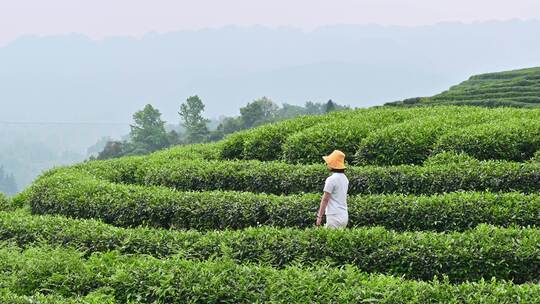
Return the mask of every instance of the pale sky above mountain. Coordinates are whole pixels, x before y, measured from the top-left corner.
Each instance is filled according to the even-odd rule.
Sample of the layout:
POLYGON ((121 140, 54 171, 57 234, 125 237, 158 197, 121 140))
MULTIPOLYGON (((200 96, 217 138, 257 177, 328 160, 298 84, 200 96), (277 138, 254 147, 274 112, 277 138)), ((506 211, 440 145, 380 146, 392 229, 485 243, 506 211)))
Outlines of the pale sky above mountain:
POLYGON ((536 0, 348 0, 153 0, 19 0, 0 0, 0 47, 22 35, 56 35, 76 32, 84 34, 96 39, 113 35, 140 36, 150 31, 164 32, 236 25, 290 26, 310 30, 321 26, 335 24, 368 24, 417 26, 449 21, 470 23, 475 21, 519 19, 540 19, 540 1, 536 0))

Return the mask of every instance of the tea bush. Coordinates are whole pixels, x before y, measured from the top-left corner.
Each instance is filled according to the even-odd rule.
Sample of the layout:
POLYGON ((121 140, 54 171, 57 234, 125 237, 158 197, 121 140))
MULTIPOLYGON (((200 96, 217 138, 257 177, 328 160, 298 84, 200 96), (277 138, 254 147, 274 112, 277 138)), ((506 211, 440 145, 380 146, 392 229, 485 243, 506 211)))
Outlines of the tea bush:
MULTIPOLYGON (((114 184, 78 174, 54 176, 36 183, 27 194, 27 201, 35 214, 59 214, 71 217, 100 219, 107 223, 123 227, 132 227, 142 225, 163 228, 209 230, 214 229, 236 229, 264 225, 280 227, 313 227, 313 221, 319 205, 320 195, 312 194, 282 196, 237 192, 214 191, 210 192, 180 192, 165 188, 114 184)), ((485 223, 503 226, 517 225, 524 226, 540 226, 540 196, 536 194, 526 195, 518 193, 470 193, 466 192, 427 196, 407 196, 399 194, 350 196, 348 200, 349 214, 349 227, 366 226, 383 226, 390 229, 403 230, 434 230, 438 231, 463 230, 485 223)))
POLYGON ((306 116, 290 120, 284 122, 261 127, 250 131, 249 135, 244 141, 244 149, 242 154, 244 159, 254 159, 264 161, 276 160, 281 156, 282 150, 282 145, 287 137, 299 131, 311 126, 319 124, 329 119, 329 116, 306 116))
POLYGON ((378 165, 420 164, 431 154, 433 145, 438 137, 446 131, 447 125, 437 119, 431 120, 423 120, 412 120, 401 124, 393 125, 372 133, 362 141, 355 155, 356 164, 367 165, 371 164, 378 165))
POLYGON ((40 292, 30 295, 19 295, 7 289, 3 288, 0 291, 0 303, 13 304, 89 304, 112 304, 117 303, 113 295, 104 294, 102 291, 98 291, 85 296, 78 296, 70 298, 62 297, 45 291, 46 294, 40 292))
MULTIPOLYGON (((379 108, 341 112, 336 114, 300 118, 265 126, 233 135, 223 142, 221 153, 221 159, 256 159, 265 161, 282 159, 294 163, 309 163, 320 162, 320 157, 336 149, 340 149, 350 156, 356 155, 357 163, 362 164, 388 165, 405 164, 419 164, 429 156, 438 140, 450 132, 462 132, 469 127, 489 123, 496 125, 500 122, 513 127, 519 127, 519 121, 523 119, 537 121, 540 117, 540 110, 511 109, 507 108, 493 109, 447 106, 439 107, 395 108, 379 108)), ((490 142, 490 138, 485 138, 486 143, 490 142)), ((512 160, 512 158, 492 158, 512 160)), ((516 102, 515 98, 507 102, 516 102)), ((456 144, 460 144, 458 139, 456 144)))
MULTIPOLYGON (((518 163, 499 161, 483 161, 465 166, 454 163, 430 166, 420 166, 406 165, 386 167, 367 166, 363 167, 349 167, 346 173, 349 179, 349 194, 401 193, 406 194, 429 194, 459 191, 517 191, 529 193, 536 192, 540 189, 540 163, 518 163)), ((166 166, 157 166, 148 160, 137 169, 139 175, 135 179, 138 184, 167 186, 179 190, 227 190, 279 194, 287 194, 307 192, 320 192, 328 173, 324 165, 293 165, 277 162, 237 161, 230 162, 222 161, 180 161, 170 163, 166 166)))
POLYGON ((7 258, 1 263, 6 266, 2 275, 15 295, 25 295, 43 290, 60 297, 64 295, 79 296, 99 290, 104 298, 106 294, 119 303, 310 303, 352 303, 376 301, 382 303, 425 303, 435 300, 447 303, 533 303, 540 293, 540 286, 533 284, 516 285, 509 282, 499 281, 453 284, 445 281, 417 282, 389 276, 364 274, 353 267, 336 269, 323 265, 305 268, 291 267, 279 270, 257 265, 238 265, 226 260, 202 262, 187 261, 177 257, 161 260, 143 256, 124 256, 114 252, 93 255, 84 260, 79 252, 43 247, 20 251, 12 248, 0 250, 0 256, 7 258), (51 263, 57 270, 54 276, 50 276, 51 263), (81 287, 84 282, 93 282, 81 287))
POLYGON ((281 122, 266 125, 250 130, 239 132, 228 137, 224 140, 220 155, 224 159, 255 159, 265 161, 278 159, 281 154, 281 147, 286 138, 292 134, 301 130, 323 122, 330 119, 330 117, 346 115, 341 113, 339 114, 321 116, 303 116, 281 122))
POLYGON ((143 253, 161 257, 176 254, 189 259, 202 260, 218 257, 225 257, 240 263, 259 263, 276 267, 282 267, 299 263, 305 266, 326 262, 333 266, 354 265, 363 271, 400 275, 413 279, 429 280, 436 276, 446 275, 451 282, 473 281, 492 278, 507 279, 519 283, 539 280, 540 262, 537 258, 540 253, 540 230, 521 228, 499 228, 483 225, 469 231, 446 233, 424 232, 396 232, 378 228, 363 228, 342 230, 273 228, 265 227, 233 231, 219 231, 207 232, 163 230, 144 228, 121 229, 91 220, 76 220, 59 217, 25 215, 20 212, 12 213, 0 212, 0 239, 24 246, 46 242, 50 244, 77 248, 86 252, 107 251, 116 249, 126 253, 143 253))
POLYGON ((427 110, 422 108, 417 108, 424 110, 419 112, 419 116, 408 120, 400 124, 394 124, 381 129, 372 133, 362 141, 355 156, 356 163, 366 165, 370 164, 379 165, 420 164, 431 155, 438 138, 454 130, 464 128, 468 126, 482 123, 488 121, 493 121, 504 117, 505 112, 495 111, 488 111, 484 109, 474 108, 463 108, 455 109, 450 112, 448 108, 431 109, 427 110))
MULTIPOLYGON (((59 174, 70 174, 78 172, 117 183, 162 186, 173 188, 177 190, 194 191, 226 190, 258 193, 287 194, 310 192, 320 193, 325 180, 329 173, 325 165, 295 165, 278 162, 237 161, 185 160, 169 162, 164 165, 163 160, 128 159, 120 162, 92 162, 67 168, 54 169, 42 175, 37 181, 59 174)), ((370 166, 348 168, 346 173, 349 179, 349 194, 401 193, 406 194, 430 194, 463 191, 521 192, 530 193, 537 192, 540 188, 540 164, 536 162, 519 163, 502 161, 479 161, 469 163, 465 166, 455 162, 423 166, 405 165, 384 167, 370 166)))
POLYGON ((519 161, 523 161, 531 158, 536 151, 540 149, 540 122, 537 120, 527 120, 511 119, 504 122, 491 123, 472 126, 454 131, 444 135, 438 141, 434 150, 441 151, 449 151, 464 152, 478 159, 495 159, 519 161))
POLYGON ((479 160, 463 152, 458 153, 454 151, 450 151, 444 152, 437 153, 429 157, 424 161, 423 166, 442 166, 450 164, 459 164, 463 166, 477 166, 480 164, 479 160))
POLYGON ((533 68, 516 71, 499 73, 492 73, 472 76, 469 80, 465 81, 458 85, 452 87, 447 91, 429 98, 425 98, 423 101, 428 104, 433 103, 448 104, 454 102, 459 102, 462 104, 476 104, 485 105, 486 101, 490 101, 491 106, 506 106, 510 104, 514 104, 514 106, 535 106, 540 100, 539 96, 540 88, 540 68, 533 68))
POLYGON ((376 110, 361 110, 355 111, 353 116, 349 118, 333 119, 329 122, 316 125, 288 137, 283 146, 283 160, 288 162, 297 163, 314 163, 321 162, 321 156, 326 155, 337 149, 342 151, 351 158, 355 153, 360 142, 370 133, 382 127, 401 122, 412 118, 417 113, 414 111, 407 111, 384 108, 376 110))
POLYGON ((321 156, 330 154, 334 150, 339 149, 349 157, 353 156, 359 143, 373 128, 366 121, 335 121, 310 128, 289 137, 283 145, 283 154, 282 159, 287 162, 294 163, 322 163, 321 156))

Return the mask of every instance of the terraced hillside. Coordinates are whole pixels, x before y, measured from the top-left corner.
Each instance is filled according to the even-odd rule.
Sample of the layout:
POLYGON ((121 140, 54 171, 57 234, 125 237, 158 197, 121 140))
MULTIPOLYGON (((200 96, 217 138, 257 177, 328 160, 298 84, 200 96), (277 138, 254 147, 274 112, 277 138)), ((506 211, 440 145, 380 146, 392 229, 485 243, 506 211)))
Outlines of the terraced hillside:
POLYGON ((177 147, 145 156, 91 162, 50 170, 34 182, 32 186, 11 201, 0 198, 0 302, 27 303, 480 303, 535 303, 540 296, 540 145, 539 109, 495 109, 464 107, 423 107, 415 108, 381 108, 334 113, 324 116, 303 117, 238 133, 218 143, 177 147), (338 147, 348 153, 350 227, 343 231, 313 227, 322 187, 328 173, 320 157, 338 147))
POLYGON ((494 73, 490 73, 472 76, 467 80, 453 87, 446 91, 431 97, 407 99, 396 104, 405 105, 423 105, 427 104, 434 105, 472 105, 490 107, 498 107, 502 106, 511 107, 538 107, 540 104, 540 67, 532 68, 494 73))

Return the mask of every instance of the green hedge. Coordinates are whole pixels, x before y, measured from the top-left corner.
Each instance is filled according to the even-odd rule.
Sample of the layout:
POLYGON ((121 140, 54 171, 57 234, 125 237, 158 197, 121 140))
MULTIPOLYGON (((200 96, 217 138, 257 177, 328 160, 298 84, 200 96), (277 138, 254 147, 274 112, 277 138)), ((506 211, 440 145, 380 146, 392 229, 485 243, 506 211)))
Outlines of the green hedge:
MULTIPOLYGON (((159 185, 187 191, 229 190, 261 193, 286 194, 308 192, 320 192, 328 173, 324 165, 294 165, 278 162, 234 161, 182 160, 164 163, 158 159, 129 158, 108 162, 91 162, 69 168, 63 168, 49 171, 41 177, 44 178, 63 172, 79 171, 114 182, 147 185, 159 185)), ((482 161, 465 165, 453 163, 425 166, 406 165, 385 167, 368 166, 364 167, 349 167, 346 173, 350 180, 349 194, 399 193, 408 194, 429 194, 459 191, 483 191, 504 192, 517 191, 529 193, 537 192, 540 188, 540 162, 518 163, 500 161, 482 161)))
POLYGON ((421 111, 423 108, 416 108, 417 112, 420 116, 408 120, 400 124, 394 124, 373 132, 362 141, 355 156, 356 162, 363 165, 388 165, 411 164, 420 164, 432 154, 436 143, 439 138, 454 130, 459 130, 471 125, 481 124, 485 122, 497 121, 508 114, 508 110, 504 111, 493 111, 477 108, 455 108, 450 112, 448 108, 442 108, 438 110, 431 109, 421 111))
MULTIPOLYGON (((461 191, 517 191, 531 193, 540 191, 540 163, 516 163, 500 161, 483 161, 476 164, 464 166, 457 163, 433 166, 417 166, 407 165, 387 167, 350 167, 346 173, 349 179, 349 194, 399 193, 408 194, 428 194, 461 191)), ((166 186, 180 190, 229 190, 251 192, 281 194, 287 194, 307 192, 320 192, 328 173, 324 165, 293 165, 277 162, 237 161, 194 161, 175 161, 163 166, 147 161, 137 169, 138 176, 133 178, 137 184, 166 186)), ((125 182, 132 182, 129 177, 125 182)))
POLYGON ((540 123, 536 120, 527 120, 513 119, 507 121, 473 126, 457 130, 444 135, 438 141, 435 147, 435 151, 449 151, 464 152, 478 159, 497 159, 518 161, 522 161, 530 159, 536 151, 540 149, 540 123))
POLYGON ((395 232, 379 228, 371 228, 336 230, 323 229, 253 228, 236 231, 221 231, 207 232, 163 230, 144 228, 118 228, 91 220, 76 220, 59 217, 25 215, 20 212, 10 213, 0 212, 0 239, 24 246, 44 242, 55 245, 71 246, 87 252, 104 251, 117 249, 125 253, 143 253, 161 257, 176 254, 189 259, 204 260, 215 257, 226 257, 240 263, 252 262, 278 267, 299 263, 307 266, 324 261, 334 266, 351 264, 366 272, 392 274, 414 279, 430 280, 435 276, 448 276, 451 282, 473 281, 495 277, 520 283, 540 280, 540 246, 540 229, 499 228, 483 225, 469 231, 448 233, 422 232, 395 232))
POLYGON ((288 137, 283 146, 283 160, 292 163, 321 163, 321 156, 326 155, 337 149, 343 151, 351 161, 361 141, 371 133, 380 128, 405 121, 412 118, 418 114, 416 110, 405 111, 401 109, 383 108, 382 109, 358 110, 349 118, 335 118, 326 123, 318 124, 288 137))
MULTIPOLYGON (((321 195, 313 194, 280 196, 239 192, 179 192, 166 188, 113 184, 105 181, 101 181, 79 174, 58 174, 33 185, 26 198, 33 212, 39 214, 59 214, 72 217, 100 219, 107 223, 123 227, 131 227, 141 225, 163 228, 207 230, 212 229, 235 229, 265 225, 280 227, 308 227, 313 226, 321 195)), ((517 225, 526 226, 540 226, 540 194, 526 195, 518 193, 495 194, 489 193, 452 193, 441 195, 426 196, 384 195, 370 195, 350 196, 348 201, 349 209, 349 227, 368 226, 383 226, 390 229, 403 230, 434 230, 438 231, 463 230, 485 223, 501 226, 517 225)))
POLYGON ((329 116, 306 116, 279 123, 257 128, 250 132, 248 137, 244 140, 243 147, 244 145, 243 156, 244 159, 254 159, 263 161, 267 161, 279 159, 282 153, 282 145, 289 136, 294 133, 325 121, 329 119, 329 116))
MULTIPOLYGON (((333 113, 329 115, 304 117, 264 126, 251 130, 232 135, 224 141, 221 150, 221 159, 253 159, 266 161, 282 159, 292 163, 319 163, 321 156, 339 148, 351 156, 356 154, 358 163, 380 165, 419 164, 429 156, 439 138, 453 131, 465 133, 469 126, 481 125, 487 123, 497 124, 502 123, 514 128, 520 128, 520 119, 536 120, 540 119, 540 111, 536 110, 530 111, 518 109, 503 109, 467 108, 455 107, 418 107, 405 109, 401 108, 380 108, 333 113)), ((505 97, 494 101, 494 105, 505 103, 526 102, 535 102, 539 98, 520 96, 512 98, 505 97)), ((459 99, 451 102, 463 103, 472 102, 459 99)), ((488 138, 482 138, 487 146, 492 140, 488 138)), ((497 154, 485 159, 501 159, 497 154)), ((441 103, 435 98, 430 98, 429 102, 441 103)), ((468 145, 468 142, 461 143, 457 140, 456 144, 468 145)), ((484 103, 491 99, 477 99, 484 103)), ((501 158, 512 161, 513 158, 501 158)))
POLYGON ((390 126, 372 133, 360 143, 354 158, 357 164, 366 165, 388 165, 411 164, 420 164, 431 154, 433 146, 439 135, 447 131, 447 122, 443 122, 438 119, 426 120, 420 120, 408 121, 404 123, 390 126))
POLYGON ((417 282, 389 276, 364 274, 353 267, 335 269, 324 265, 303 268, 291 267, 279 270, 262 266, 250 265, 238 265, 226 260, 203 262, 187 261, 177 257, 161 260, 145 256, 124 256, 114 252, 93 255, 86 259, 77 251, 43 247, 21 251, 14 248, 0 249, 1 263, 4 267, 1 275, 6 285, 16 294, 27 295, 44 290, 59 296, 74 297, 97 291, 106 299, 106 295, 120 303, 316 303, 360 303, 367 302, 390 303, 534 303, 540 295, 540 286, 533 284, 516 285, 508 282, 486 281, 454 285, 447 282, 417 282))
POLYGON ((458 164, 462 166, 478 166, 482 163, 479 160, 471 156, 466 153, 460 152, 458 153, 454 151, 445 151, 432 155, 424 161, 423 166, 444 166, 450 164, 458 164))
POLYGON ((536 93, 539 87, 539 80, 538 68, 500 73, 493 73, 474 76, 458 85, 452 87, 447 91, 429 98, 429 102, 435 102, 447 105, 452 104, 472 104, 484 106, 518 106, 521 104, 527 106, 527 103, 537 103, 540 99, 536 93))
MULTIPOLYGON (((0 291, 0 303, 9 304, 113 304, 117 303, 113 295, 109 295, 100 290, 91 293, 85 296, 79 296, 68 298, 53 294, 46 290, 30 295, 20 295, 7 289, 3 288, 0 291)), ((104 288, 109 292, 112 290, 104 288)))
POLYGON ((346 154, 347 160, 351 160, 357 148, 358 144, 373 129, 366 121, 343 121, 339 120, 309 128, 292 136, 288 137, 283 146, 283 154, 282 159, 287 162, 294 163, 322 163, 322 156, 330 154, 334 150, 338 149, 346 154))
POLYGON ((224 140, 220 155, 222 159, 255 159, 264 161, 280 159, 282 145, 286 138, 292 134, 301 130, 323 122, 333 117, 341 117, 348 114, 343 114, 339 114, 320 116, 303 116, 281 122, 266 125, 250 130, 237 133, 230 136, 224 140))
POLYGON ((223 144, 223 142, 214 142, 216 143, 195 144, 185 145, 181 145, 166 149, 155 152, 146 157, 153 158, 158 158, 170 161, 185 159, 213 159, 215 160, 220 159, 220 155, 223 144))

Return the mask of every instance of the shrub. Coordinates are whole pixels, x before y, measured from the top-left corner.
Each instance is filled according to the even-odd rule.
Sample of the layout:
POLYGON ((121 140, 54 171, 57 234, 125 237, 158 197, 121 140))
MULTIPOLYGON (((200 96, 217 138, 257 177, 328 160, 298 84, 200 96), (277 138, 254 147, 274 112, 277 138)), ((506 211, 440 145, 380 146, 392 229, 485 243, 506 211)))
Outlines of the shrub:
MULTIPOLYGON (((43 214, 59 214, 71 217, 100 219, 107 223, 123 227, 132 227, 140 225, 163 228, 208 230, 213 229, 236 229, 265 225, 279 227, 313 227, 314 214, 318 211, 320 196, 311 194, 286 196, 281 196, 236 192, 178 192, 167 188, 126 185, 117 185, 78 175, 59 175, 42 181, 32 187, 27 199, 34 213, 43 214)), ((381 226, 398 230, 434 230, 441 231, 469 229, 483 223, 505 226, 515 225, 528 226, 540 226, 540 196, 535 194, 527 195, 516 193, 501 194, 483 193, 453 193, 433 196, 372 195, 350 196, 348 201, 349 211, 349 227, 362 226, 381 226)))
POLYGON ((211 159, 215 160, 220 159, 220 151, 221 153, 223 142, 217 142, 215 143, 197 144, 183 145, 177 146, 164 150, 158 151, 153 153, 148 156, 150 158, 158 158, 163 159, 168 161, 172 161, 186 159, 211 159))
POLYGON ((221 159, 229 160, 242 159, 244 150, 244 143, 245 139, 248 135, 247 130, 242 132, 234 133, 226 137, 222 142, 222 147, 219 155, 221 159))
POLYGON ((540 110, 498 109, 488 109, 468 107, 421 107, 412 109, 380 108, 339 112, 326 115, 301 117, 233 134, 223 141, 215 144, 181 146, 155 153, 138 159, 145 160, 162 159, 164 166, 169 162, 184 159, 239 159, 276 160, 284 158, 293 162, 306 163, 320 162, 320 156, 336 148, 344 150, 351 156, 359 149, 358 161, 363 164, 395 164, 420 163, 430 155, 438 139, 448 132, 482 124, 504 122, 510 118, 514 121, 531 120, 539 120, 540 110))
MULTIPOLYGON (((517 191, 529 193, 536 192, 540 189, 540 163, 517 163, 498 161, 483 161, 468 166, 452 163, 434 166, 416 166, 406 165, 386 167, 349 167, 346 173, 349 179, 349 194, 399 193, 408 194, 428 194, 458 191, 517 191)), ((166 186, 181 190, 226 190, 280 194, 287 194, 307 192, 320 192, 329 171, 323 165, 291 165, 277 162, 237 161, 230 162, 196 161, 181 161, 170 163, 165 166, 155 165, 148 160, 137 169, 138 175, 136 179, 137 184, 166 186)))
POLYGON ((264 161, 276 160, 281 156, 282 150, 282 145, 287 137, 303 129, 322 122, 325 118, 318 116, 306 116, 300 118, 286 121, 279 123, 261 127, 253 130, 248 138, 244 142, 244 148, 243 155, 244 159, 254 159, 264 161))
MULTIPOLYGON (((40 217, 11 213, 0 212, 1 239, 24 245, 43 241, 56 245, 75 247, 86 252, 105 251, 117 249, 125 253, 141 253, 164 256, 178 253, 182 257, 199 260, 215 257, 225 257, 240 263, 259 263, 279 267, 300 263, 307 266, 324 262, 334 266, 351 264, 363 271, 402 275, 408 278, 427 280, 445 275, 453 282, 495 278, 512 280, 518 283, 537 281, 540 268, 539 253, 540 229, 498 228, 482 225, 470 231, 449 233, 417 232, 400 233, 379 228, 370 228, 335 230, 323 229, 253 228, 237 231, 219 231, 203 233, 192 231, 185 232, 142 228, 122 229, 94 221, 73 220, 57 217, 40 217)), ((0 265, 5 271, 7 262, 0 259, 0 265)), ((57 266, 51 261, 50 272, 57 266)), ((86 283, 77 286, 86 287, 86 283)))
POLYGON ((425 166, 443 166, 451 163, 465 165, 472 165, 477 166, 479 165, 479 161, 473 157, 463 152, 457 153, 454 151, 449 151, 447 152, 441 152, 433 155, 426 159, 423 164, 425 166))
POLYGON ((321 162, 321 156, 329 154, 335 149, 339 149, 352 158, 355 153, 360 142, 369 134, 382 127, 401 122, 414 116, 414 111, 408 111, 389 109, 380 109, 376 110, 360 110, 355 112, 351 118, 334 119, 329 122, 316 125, 306 129, 288 137, 283 146, 283 160, 294 163, 314 163, 321 162))
POLYGON ((355 157, 358 164, 388 165, 411 164, 420 164, 431 155, 435 144, 439 137, 455 129, 466 127, 467 125, 476 124, 497 119, 502 113, 495 111, 488 112, 484 109, 474 108, 465 108, 447 108, 433 109, 417 108, 415 112, 419 115, 414 119, 410 119, 400 124, 393 124, 372 133, 361 142, 355 157))
POLYGON ((77 252, 45 248, 33 248, 22 252, 12 249, 0 251, 1 257, 9 257, 9 270, 4 270, 7 285, 17 291, 24 283, 29 284, 24 293, 37 292, 42 289, 60 296, 65 293, 83 295, 85 291, 104 290, 120 303, 309 303, 352 303, 377 301, 383 303, 420 303, 433 302, 456 303, 464 301, 468 303, 534 303, 540 292, 540 286, 532 284, 519 285, 494 280, 489 282, 465 283, 455 285, 448 282, 417 282, 389 276, 364 274, 353 267, 334 269, 325 265, 304 268, 294 267, 279 270, 257 265, 238 265, 226 260, 203 262, 186 261, 176 257, 164 260, 141 256, 124 256, 114 252, 93 255, 88 259, 80 258, 77 252), (48 276, 49 260, 57 261, 59 271, 52 277, 48 276), (81 291, 75 283, 91 280, 93 284, 81 291))
POLYGON ((401 124, 393 125, 372 133, 362 141, 355 156, 356 163, 364 165, 388 165, 411 164, 418 164, 428 157, 431 152, 432 146, 438 135, 444 132, 444 125, 436 120, 430 121, 419 121, 415 120, 406 122, 401 124))
POLYGON ((287 137, 301 130, 323 122, 331 117, 337 116, 346 114, 334 114, 334 116, 329 115, 321 116, 303 116, 288 120, 263 126, 250 130, 231 135, 224 141, 221 152, 222 159, 255 159, 264 161, 280 159, 281 151, 281 146, 287 137))
POLYGON ((31 295, 19 295, 7 289, 0 289, 0 303, 19 304, 32 304, 36 303, 43 304, 115 304, 114 296, 105 294, 99 291, 95 292, 83 297, 79 297, 67 298, 59 296, 55 294, 45 294, 38 292, 31 295))
POLYGON ((370 131, 370 127, 367 122, 359 121, 337 121, 320 125, 305 130, 289 137, 283 145, 283 160, 292 163, 322 163, 322 156, 330 154, 333 150, 338 149, 345 153, 348 156, 353 156, 357 146, 361 139, 365 137, 370 131))
POLYGON ((454 131, 444 135, 438 141, 435 148, 436 151, 449 151, 464 152, 479 159, 494 159, 518 161, 523 161, 532 157, 534 152, 540 149, 540 123, 536 120, 525 120, 514 119, 503 122, 498 122, 472 126, 454 131))
MULTIPOLYGON (((135 183, 141 178, 138 169, 144 165, 149 159, 143 156, 133 156, 131 157, 124 157, 117 159, 93 161, 88 161, 66 168, 56 168, 48 171, 42 174, 41 178, 53 175, 59 172, 69 171, 76 172, 87 173, 101 179, 105 179, 113 182, 122 183, 135 183)), ((155 166, 163 166, 167 163, 171 163, 166 158, 152 157, 155 166)), ((201 160, 195 157, 195 160, 199 161, 201 160)), ((185 161, 187 160, 179 160, 179 162, 185 161)))

